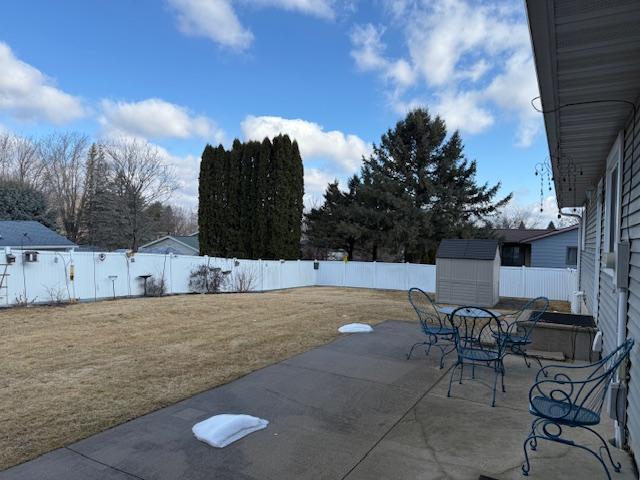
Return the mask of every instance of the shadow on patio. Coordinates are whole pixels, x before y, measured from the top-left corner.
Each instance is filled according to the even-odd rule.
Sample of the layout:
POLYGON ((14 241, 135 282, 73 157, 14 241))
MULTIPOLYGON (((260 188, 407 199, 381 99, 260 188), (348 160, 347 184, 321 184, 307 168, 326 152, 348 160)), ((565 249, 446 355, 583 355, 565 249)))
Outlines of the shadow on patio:
MULTIPOLYGON (((421 336, 417 323, 388 321, 375 327, 375 333, 344 336, 329 344, 255 372, 236 381, 198 395, 0 473, 0 479, 212 479, 478 479, 481 474, 498 479, 522 479, 523 443, 531 422, 527 396, 537 369, 527 369, 521 358, 506 357, 506 393, 498 393, 496 408, 489 407, 490 390, 478 382, 454 383, 451 398, 446 397, 450 356, 443 371, 437 367, 437 355, 429 358, 417 351, 412 360, 405 360, 406 349, 421 336), (218 451, 196 440, 190 432, 193 424, 217 413, 247 413, 270 420, 269 427, 218 451)), ((537 451, 533 452, 530 478, 549 479, 606 478, 599 463, 588 453, 562 445, 541 442, 537 451)), ((613 449, 614 458, 622 463, 622 473, 611 473, 614 479, 635 479, 630 459, 625 452, 613 449)), ((605 424, 601 433, 608 439, 612 433, 605 424)), ((584 442, 597 449, 591 438, 582 438, 584 442)))

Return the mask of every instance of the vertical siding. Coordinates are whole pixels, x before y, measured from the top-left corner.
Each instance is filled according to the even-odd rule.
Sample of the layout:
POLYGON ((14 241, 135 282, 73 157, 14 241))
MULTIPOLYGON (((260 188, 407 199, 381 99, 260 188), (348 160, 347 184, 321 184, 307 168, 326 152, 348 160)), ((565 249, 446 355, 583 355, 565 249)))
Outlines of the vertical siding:
POLYGON ((596 196, 594 195, 590 202, 588 202, 584 213, 583 228, 585 228, 585 244, 581 252, 580 277, 579 281, 580 285, 579 289, 585 293, 585 300, 587 308, 591 313, 595 314, 594 282, 595 268, 596 232, 596 216, 597 210, 595 200, 596 196))
POLYGON ((531 242, 531 267, 556 268, 575 268, 576 264, 570 265, 566 264, 568 247, 578 247, 578 230, 575 229, 570 231, 564 232, 537 240, 531 242))
MULTIPOLYGON (((633 131, 633 119, 631 118, 625 131, 623 157, 622 212, 621 239, 630 241, 631 253, 628 304, 627 335, 640 343, 640 174, 640 111, 636 119, 636 131, 633 131), (635 158, 632 159, 632 150, 635 158)), ((631 362, 628 401, 628 417, 627 428, 629 436, 629 444, 636 459, 640 459, 640 348, 637 344, 631 354, 631 362)))

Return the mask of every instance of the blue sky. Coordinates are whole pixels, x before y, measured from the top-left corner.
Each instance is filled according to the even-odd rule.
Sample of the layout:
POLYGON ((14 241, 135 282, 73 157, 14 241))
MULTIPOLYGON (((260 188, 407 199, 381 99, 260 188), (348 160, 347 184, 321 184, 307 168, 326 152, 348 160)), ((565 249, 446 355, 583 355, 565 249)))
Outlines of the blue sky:
MULTIPOLYGON (((0 129, 36 136, 55 129, 84 131, 96 139, 114 136, 138 136, 156 144, 176 170, 181 184, 172 201, 189 206, 196 205, 198 156, 206 142, 230 144, 234 137, 245 139, 288 133, 299 141, 305 161, 307 205, 320 199, 327 181, 352 174, 373 143, 411 107, 426 106, 462 132, 468 157, 478 161, 479 181, 502 182, 504 193, 515 192, 517 206, 533 211, 539 200, 539 184, 533 168, 547 156, 542 119, 528 103, 538 93, 522 1, 423 0, 132 0, 84 1, 25 0, 4 3, 0 24, 0 129)), ((544 218, 555 213, 548 207, 544 218)))

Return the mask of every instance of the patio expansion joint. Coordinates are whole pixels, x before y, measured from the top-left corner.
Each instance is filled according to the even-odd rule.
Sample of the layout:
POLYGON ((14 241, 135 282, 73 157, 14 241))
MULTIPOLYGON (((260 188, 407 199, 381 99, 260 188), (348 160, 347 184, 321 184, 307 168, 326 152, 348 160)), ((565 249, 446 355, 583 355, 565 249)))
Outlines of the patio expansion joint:
POLYGON ((416 407, 448 374, 451 367, 444 370, 441 376, 418 397, 409 407, 384 433, 367 451, 341 478, 341 480, 345 480, 370 454, 387 436, 391 431, 405 419, 410 412, 414 411, 416 407))
MULTIPOLYGON (((374 380, 351 376, 330 371, 304 366, 293 364, 285 361, 281 362, 288 367, 291 367, 309 371, 314 372, 322 373, 334 376, 351 380, 355 380, 372 384, 380 386, 394 389, 408 393, 412 393, 413 390, 406 388, 402 386, 380 382, 374 380)), ((438 377, 438 379, 435 383, 437 384, 442 379, 438 377)))
POLYGON ((90 461, 106 467, 135 479, 142 480, 147 480, 142 477, 132 473, 126 471, 98 460, 87 455, 68 446, 62 448, 64 448, 69 451, 82 457, 90 461))

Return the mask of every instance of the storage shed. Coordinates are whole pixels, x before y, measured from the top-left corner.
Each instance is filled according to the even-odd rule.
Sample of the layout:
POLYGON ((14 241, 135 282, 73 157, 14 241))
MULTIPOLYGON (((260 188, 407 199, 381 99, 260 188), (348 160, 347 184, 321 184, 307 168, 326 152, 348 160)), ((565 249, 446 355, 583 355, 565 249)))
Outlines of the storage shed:
POLYGON ((446 239, 441 241, 436 256, 436 297, 438 303, 492 307, 498 303, 499 299, 500 257, 497 240, 485 239, 446 239))

